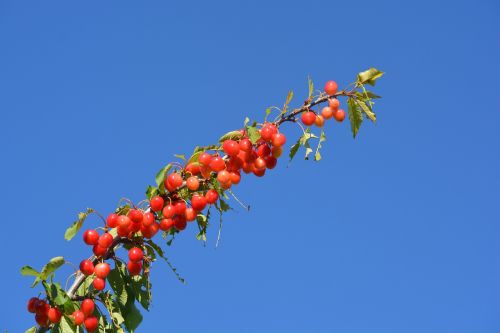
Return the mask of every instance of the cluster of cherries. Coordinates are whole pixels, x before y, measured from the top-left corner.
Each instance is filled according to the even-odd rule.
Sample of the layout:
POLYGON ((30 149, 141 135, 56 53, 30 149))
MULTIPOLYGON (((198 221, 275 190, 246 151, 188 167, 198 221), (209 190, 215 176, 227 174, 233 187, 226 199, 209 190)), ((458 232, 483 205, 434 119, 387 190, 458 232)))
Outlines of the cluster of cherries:
MULTIPOLYGON (((221 189, 227 190, 241 181, 241 170, 246 174, 252 173, 258 177, 264 176, 267 169, 273 169, 277 164, 277 160, 282 154, 286 138, 274 123, 265 123, 260 129, 260 138, 254 145, 245 130, 241 130, 237 140, 229 139, 222 142, 223 157, 217 152, 213 154, 206 152, 200 153, 197 161, 189 163, 182 169, 170 173, 164 180, 164 186, 169 192, 168 196, 155 196, 150 199, 149 209, 143 210, 136 208, 131 209, 125 214, 112 213, 107 217, 105 232, 101 234, 95 229, 85 230, 82 241, 91 246, 96 260, 83 260, 78 268, 86 276, 93 277, 93 289, 100 291, 105 289, 107 277, 111 269, 108 263, 104 262, 114 246, 115 239, 107 230, 116 228, 116 232, 119 237, 132 239, 139 234, 145 238, 152 238, 160 230, 167 232, 171 230, 180 231, 184 230, 189 222, 196 220, 197 215, 203 211, 208 205, 216 203, 219 198, 218 192, 209 181, 214 173, 221 189), (188 187, 190 196, 189 205, 176 192, 183 187, 188 187)), ((301 118, 303 125, 323 127, 325 119, 334 118, 338 121, 343 121, 346 113, 340 108, 338 98, 331 97, 328 101, 330 105, 323 108, 320 115, 309 110, 302 113, 301 118)), ((28 311, 36 314, 35 319, 40 326, 46 327, 61 320, 62 312, 56 307, 52 307, 45 301, 33 297, 28 303, 28 311)), ((93 315, 95 305, 92 299, 84 299, 79 310, 74 311, 72 315, 75 325, 84 325, 88 332, 94 332, 98 326, 98 319, 93 315)), ((127 268, 131 276, 140 274, 143 268, 144 254, 140 247, 134 247, 129 250, 127 268)), ((333 81, 328 81, 325 86, 325 92, 330 96, 337 94, 337 84, 333 81)))

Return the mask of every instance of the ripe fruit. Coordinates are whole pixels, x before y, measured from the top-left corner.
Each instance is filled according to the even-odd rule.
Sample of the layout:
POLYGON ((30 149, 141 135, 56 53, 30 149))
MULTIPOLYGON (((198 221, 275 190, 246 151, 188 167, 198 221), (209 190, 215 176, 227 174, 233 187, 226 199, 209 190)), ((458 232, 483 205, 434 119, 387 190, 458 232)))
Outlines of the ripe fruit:
POLYGON ((185 217, 184 215, 182 216, 175 216, 174 219, 174 225, 177 230, 181 231, 185 229, 187 225, 187 222, 185 217))
POLYGON ((148 227, 154 223, 155 221, 155 217, 153 213, 152 213, 149 212, 144 214, 142 224, 143 225, 147 227, 148 227))
POLYGON ((133 223, 142 223, 143 215, 143 213, 139 210, 135 209, 131 209, 128 213, 128 217, 132 220, 133 223))
POLYGON ((206 192, 205 197, 207 201, 208 204, 213 204, 217 201, 219 196, 218 195, 217 191, 213 190, 215 189, 211 189, 206 192))
POLYGON ((39 326, 40 325, 42 327, 48 327, 49 323, 49 322, 47 314, 36 314, 35 316, 35 320, 39 326))
POLYGON ((203 196, 196 194, 192 196, 191 201, 191 205, 194 210, 198 212, 203 211, 203 209, 205 209, 207 203, 207 199, 203 196))
POLYGON ((273 135, 272 140, 272 145, 275 147, 279 147, 283 146, 286 142, 286 137, 284 134, 280 133, 277 133, 273 135))
POLYGON ((238 142, 237 142, 233 140, 226 140, 225 142, 224 140, 222 147, 225 153, 229 156, 237 156, 240 150, 238 142))
POLYGON ((225 169, 225 163, 223 159, 221 157, 217 156, 215 157, 213 157, 212 160, 209 165, 211 170, 217 172, 221 171, 221 170, 225 169))
POLYGON ((189 163, 185 168, 185 170, 186 172, 191 174, 192 175, 196 175, 200 173, 200 165, 197 163, 189 163))
POLYGON ((259 177, 263 177, 265 174, 266 170, 265 168, 263 169, 253 169, 253 171, 251 172, 253 172, 255 176, 259 177))
POLYGON ((186 209, 185 214, 186 221, 194 221, 196 218, 197 214, 196 210, 190 207, 186 209))
POLYGON ((198 159, 199 163, 205 166, 209 166, 210 163, 212 159, 212 156, 206 152, 203 152, 199 157, 198 159))
POLYGON ((84 325, 85 327, 88 332, 94 332, 98 327, 98 321, 96 317, 92 316, 85 318, 84 325))
POLYGON ((143 225, 142 225, 140 230, 142 234, 145 238, 152 238, 158 232, 159 228, 159 224, 158 223, 154 223, 147 227, 143 225))
POLYGON ((317 115, 315 121, 315 125, 318 127, 323 127, 324 125, 324 120, 323 116, 319 115, 317 115))
POLYGON ((88 299, 84 299, 81 304, 81 310, 86 317, 87 317, 93 314, 95 307, 94 301, 92 299, 86 298, 88 299))
POLYGON ((239 145, 240 150, 246 152, 250 151, 252 148, 252 144, 250 140, 246 138, 240 140, 239 145))
MULTIPOLYGON (((95 256, 102 256, 106 254, 107 250, 107 248, 104 248, 98 245, 98 244, 93 246, 93 252, 95 256)), ((122 235, 120 235, 120 228, 117 229, 119 235, 122 236, 122 235)), ((126 236, 128 233, 128 231, 125 231, 125 235, 123 235, 124 236, 126 236)))
POLYGON ((163 198, 159 196, 154 196, 150 201, 150 206, 153 211, 157 212, 161 210, 163 208, 164 202, 163 198))
POLYGON ((61 319, 62 315, 62 313, 56 308, 50 308, 47 314, 48 319, 53 323, 59 323, 61 319))
POLYGON ((314 112, 310 111, 309 111, 302 113, 301 118, 303 124, 307 126, 310 126, 314 124, 316 116, 314 112))
POLYGON ((186 203, 183 201, 176 201, 174 205, 175 214, 183 216, 187 207, 186 208, 186 203))
POLYGON ((257 151, 257 155, 261 157, 263 157, 268 156, 271 152, 271 151, 270 147, 266 144, 265 143, 258 146, 257 151))
POLYGON ((261 138, 266 141, 271 141, 273 135, 277 133, 277 127, 273 124, 265 124, 260 131, 261 135, 261 138))
POLYGON ((79 268, 82 273, 87 276, 93 274, 94 270, 94 266, 92 261, 87 259, 88 260, 83 260, 80 264, 79 268))
POLYGON ((230 183, 235 185, 240 183, 241 177, 241 176, 239 171, 233 171, 235 172, 230 172, 230 183))
POLYGON ((120 215, 117 220, 117 227, 120 228, 124 229, 128 229, 128 228, 132 222, 129 217, 122 215, 120 215))
POLYGON ((27 306, 28 312, 33 313, 35 313, 35 307, 36 303, 40 300, 36 297, 33 297, 29 299, 27 306))
POLYGON ((174 226, 174 220, 170 218, 165 218, 167 219, 163 219, 160 221, 159 228, 163 231, 167 231, 174 226))
POLYGON ((338 109, 335 113, 334 111, 334 115, 333 115, 336 121, 337 120, 338 122, 342 122, 345 118, 345 111, 341 109, 338 109))
POLYGON ((171 204, 167 204, 163 209, 162 213, 164 218, 172 218, 175 214, 175 207, 171 204))
POLYGON ((217 180, 221 183, 225 183, 229 181, 230 177, 229 172, 227 170, 223 170, 219 172, 217 176, 217 180))
POLYGON ((336 98, 331 98, 327 101, 329 102, 329 107, 333 110, 337 110, 339 108, 340 104, 339 100, 336 98))
POLYGON ((104 262, 95 265, 94 272, 97 277, 103 279, 107 277, 110 271, 110 267, 108 263, 104 262))
POLYGON ((182 185, 183 180, 180 174, 179 174, 175 172, 173 173, 171 173, 167 178, 167 182, 174 190, 178 188, 182 185))
POLYGON ((113 213, 108 216, 106 221, 107 225, 111 228, 115 228, 118 224, 118 218, 119 216, 115 213, 113 213))
POLYGON ((265 160, 266 166, 269 169, 273 169, 277 164, 277 159, 275 157, 271 156, 267 156, 264 160, 265 160))
POLYGON ((282 147, 278 147, 274 146, 271 151, 272 156, 276 158, 279 158, 282 154, 283 150, 282 147))
POLYGON ((50 307, 45 301, 41 300, 39 300, 39 301, 35 303, 35 313, 38 314, 42 315, 46 315, 50 307))
POLYGON ((143 260, 144 254, 143 256, 143 252, 140 248, 136 247, 134 247, 129 250, 128 254, 130 261, 135 262, 139 262, 143 260))
POLYGON ((96 277, 93 281, 93 285, 95 289, 100 291, 103 290, 104 290, 106 284, 104 279, 102 278, 96 277))
POLYGON ((84 313, 80 310, 77 310, 73 312, 72 315, 75 325, 81 325, 84 321, 85 317, 84 313))
POLYGON ((328 107, 324 107, 321 112, 321 113, 324 118, 325 119, 329 119, 333 117, 334 112, 332 108, 328 107))
POLYGON ((140 273, 142 269, 142 262, 137 262, 129 261, 127 264, 127 268, 131 276, 137 275, 140 274, 140 273))
POLYGON ((84 231, 83 238, 84 242, 88 245, 93 245, 97 244, 99 238, 99 234, 96 230, 92 229, 91 229, 84 231))
POLYGON ((105 233, 101 235, 98 240, 98 246, 102 247, 103 248, 107 248, 111 245, 113 241, 113 237, 112 235, 108 233, 105 233))
POLYGON ((209 166, 202 166, 200 170, 200 172, 203 178, 205 179, 209 179, 211 177, 211 173, 212 171, 209 166))
POLYGON ((337 93, 338 87, 337 83, 335 81, 329 80, 331 81, 326 82, 324 89, 327 95, 333 95, 337 93))
POLYGON ((266 164, 265 160, 261 157, 258 157, 254 162, 253 164, 255 168, 255 169, 259 170, 266 169, 266 164))
POLYGON ((199 186, 199 182, 197 178, 198 177, 192 176, 186 180, 186 185, 190 190, 194 191, 198 190, 199 186))

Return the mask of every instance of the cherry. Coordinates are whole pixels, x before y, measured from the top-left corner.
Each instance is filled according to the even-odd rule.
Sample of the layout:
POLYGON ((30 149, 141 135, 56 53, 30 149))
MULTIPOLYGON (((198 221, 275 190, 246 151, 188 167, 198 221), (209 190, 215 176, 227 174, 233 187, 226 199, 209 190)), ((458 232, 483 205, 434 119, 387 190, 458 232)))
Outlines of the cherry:
POLYGON ((272 140, 272 145, 275 147, 279 147, 283 146, 286 142, 286 137, 284 134, 280 133, 277 133, 273 135, 272 140))
POLYGON ((212 158, 212 160, 209 165, 211 170, 217 172, 221 171, 221 170, 225 169, 225 164, 224 160, 220 157, 218 156, 216 156, 212 158))
POLYGON ((271 149, 271 153, 273 157, 278 158, 282 155, 283 150, 282 147, 279 147, 275 146, 271 149))
POLYGON ((275 157, 271 156, 268 156, 264 158, 266 166, 269 169, 274 169, 277 164, 277 159, 275 157))
POLYGON ((92 229, 91 229, 84 231, 83 238, 84 242, 88 245, 93 245, 97 244, 99 238, 99 234, 96 230, 92 229))
POLYGON ((139 210, 135 209, 131 209, 128 213, 128 217, 132 220, 133 223, 142 223, 143 215, 143 213, 139 210))
POLYGON ((169 183, 167 179, 165 179, 164 184, 165 188, 169 191, 167 192, 172 192, 176 190, 176 187, 175 187, 169 183))
POLYGON ((179 188, 182 184, 183 180, 181 175, 175 172, 173 172, 167 177, 167 181, 169 185, 173 187, 175 189, 179 188))
POLYGON ((105 287, 106 283, 104 279, 99 277, 96 277, 93 281, 94 290, 95 289, 100 291, 105 289, 105 287))
POLYGON ((255 176, 259 177, 263 177, 265 175, 266 169, 256 169, 254 168, 252 172, 253 172, 255 176))
MULTIPOLYGON (((100 246, 97 244, 98 245, 94 245, 93 250, 94 255, 98 257, 105 255, 107 251, 107 248, 104 248, 100 246)), ((120 228, 118 228, 118 235, 122 236, 123 237, 127 235, 128 235, 128 229, 125 233, 125 235, 120 235, 120 228)))
POLYGON ((171 229, 174 225, 174 220, 171 218, 165 218, 160 221, 159 228, 163 231, 167 231, 171 229))
POLYGON ((130 218, 126 216, 122 215, 120 215, 117 220, 117 224, 118 228, 127 229, 129 229, 128 228, 132 222, 130 218))
POLYGON ((237 157, 231 157, 226 164, 226 170, 229 171, 235 171, 240 169, 243 163, 243 160, 236 156, 237 157))
POLYGON ((327 95, 334 95, 337 93, 338 87, 337 83, 335 81, 329 80, 331 81, 326 82, 324 89, 327 95))
POLYGON ((79 267, 81 272, 85 275, 88 276, 94 273, 94 265, 92 261, 87 259, 88 260, 84 260, 81 262, 79 267))
POLYGON ((185 214, 186 221, 194 221, 196 218, 197 214, 196 210, 190 207, 186 209, 185 214))
POLYGON ((39 326, 40 325, 42 327, 48 327, 49 325, 49 319, 47 315, 48 314, 36 314, 35 316, 35 320, 39 326))
POLYGON ((218 172, 217 176, 217 180, 221 183, 227 183, 230 179, 230 175, 228 171, 227 170, 223 170, 219 172, 218 172))
POLYGON ((204 179, 208 179, 212 176, 211 175, 212 170, 207 166, 202 166, 200 170, 201 174, 204 179))
POLYGON ((259 170, 266 169, 266 164, 265 160, 261 157, 260 157, 256 159, 253 164, 255 168, 255 169, 259 170))
POLYGON ((223 143, 222 147, 224 152, 229 156, 237 156, 240 150, 238 142, 237 142, 233 140, 225 140, 223 143))
POLYGON ((317 115, 315 121, 315 125, 318 127, 323 127, 324 125, 324 121, 325 121, 322 115, 317 115))
POLYGON ((239 171, 233 171, 235 172, 230 172, 230 183, 235 185, 240 183, 241 177, 241 176, 239 171))
POLYGON ((94 301, 92 299, 86 298, 88 299, 84 299, 81 304, 81 310, 86 317, 87 317, 93 314, 95 307, 94 301))
POLYGON ((328 100, 329 106, 332 110, 337 110, 339 108, 340 104, 339 100, 336 98, 331 98, 328 100))
POLYGON ((35 313, 35 307, 36 303, 40 300, 36 297, 31 297, 33 298, 30 298, 27 304, 27 308, 28 312, 33 313, 35 313))
POLYGON ((242 167, 242 170, 247 174, 253 171, 252 170, 253 163, 245 162, 242 167))
POLYGON ((201 169, 199 164, 197 163, 189 163, 185 168, 185 170, 186 172, 192 174, 190 175, 195 175, 199 174, 201 169))
MULTIPOLYGON (((191 205, 194 210, 198 212, 203 211, 205 208, 207 204, 207 199, 203 196, 196 194, 194 194, 191 199, 191 205)), ((225 171, 220 171, 223 172, 225 171)))
POLYGON ((95 265, 94 270, 95 275, 99 278, 101 278, 103 279, 107 277, 110 271, 110 267, 108 263, 104 262, 95 265))
POLYGON ((194 191, 198 190, 199 186, 199 182, 197 178, 198 177, 192 176, 186 180, 186 185, 190 190, 194 191))
POLYGON ((257 149, 257 155, 261 157, 263 157, 268 156, 271 152, 271 148, 266 144, 261 144, 257 149))
POLYGON ((200 154, 198 158, 199 163, 203 165, 204 166, 209 166, 212 160, 212 156, 206 152, 204 152, 200 154))
POLYGON ((321 113, 324 118, 325 119, 329 119, 333 117, 334 113, 333 109, 330 107, 324 107, 321 112, 321 113))
POLYGON ((273 124, 266 124, 261 128, 260 132, 261 134, 261 138, 266 141, 271 141, 273 134, 276 134, 277 132, 277 127, 273 124))
POLYGON ((185 229, 187 225, 187 222, 185 217, 184 215, 182 216, 175 216, 174 219, 174 225, 177 230, 181 231, 185 229))
POLYGON ((164 218, 172 218, 175 214, 175 209, 174 205, 170 204, 167 204, 163 209, 162 213, 164 218))
POLYGON ((226 190, 230 188, 231 188, 232 184, 231 181, 226 182, 220 183, 221 188, 226 190))
POLYGON ((301 118, 303 124, 307 126, 310 126, 314 124, 316 116, 314 112, 310 111, 309 111, 302 113, 301 118))
POLYGON ((140 230, 142 234, 144 237, 149 239, 153 237, 158 232, 159 228, 159 224, 157 223, 153 223, 153 224, 147 227, 146 227, 143 225, 140 230))
POLYGON ((61 319, 62 315, 62 314, 59 310, 59 309, 51 307, 48 311, 47 315, 50 322, 55 323, 59 323, 61 319))
POLYGON ((128 254, 130 261, 134 262, 138 262, 142 261, 144 256, 143 252, 140 248, 136 247, 134 247, 129 250, 128 254))
POLYGON ((34 304, 35 312, 37 314, 43 315, 46 315, 50 307, 45 301, 41 300, 40 300, 34 304))
POLYGON ((107 218, 106 222, 109 227, 111 228, 115 228, 118 224, 118 218, 119 216, 115 213, 111 213, 107 218))
POLYGON ((248 152, 252 149, 252 144, 250 140, 246 138, 242 139, 241 139, 239 143, 239 148, 241 151, 248 152))
POLYGON ((163 208, 164 202, 163 198, 159 196, 155 196, 151 198, 150 202, 150 206, 153 211, 157 212, 161 210, 163 208))
POLYGON ((98 327, 98 321, 96 317, 92 316, 85 318, 84 325, 85 327, 88 332, 95 332, 98 327))
POLYGON ((213 204, 216 202, 217 202, 219 196, 217 192, 213 189, 209 189, 206 193, 205 196, 206 199, 208 204, 213 204))
POLYGON ((113 236, 109 233, 106 232, 100 236, 98 242, 98 246, 102 247, 103 248, 107 248, 112 244, 113 240, 113 236))
POLYGON ((154 223, 155 221, 155 217, 153 213, 149 212, 148 212, 144 214, 142 224, 143 225, 147 227, 148 227, 154 223))
POLYGON ((81 325, 84 321, 85 317, 84 313, 80 310, 77 310, 73 312, 72 315, 75 325, 81 325))
POLYGON ((337 120, 338 122, 342 122, 345 118, 346 114, 345 116, 345 111, 341 109, 338 109, 335 113, 334 111, 334 115, 333 115, 336 121, 337 120))
POLYGON ((137 262, 129 261, 127 264, 127 268, 131 276, 139 275, 142 269, 142 262, 137 262))
POLYGON ((186 208, 186 203, 183 201, 178 201, 174 204, 175 214, 183 216, 187 207, 186 208))

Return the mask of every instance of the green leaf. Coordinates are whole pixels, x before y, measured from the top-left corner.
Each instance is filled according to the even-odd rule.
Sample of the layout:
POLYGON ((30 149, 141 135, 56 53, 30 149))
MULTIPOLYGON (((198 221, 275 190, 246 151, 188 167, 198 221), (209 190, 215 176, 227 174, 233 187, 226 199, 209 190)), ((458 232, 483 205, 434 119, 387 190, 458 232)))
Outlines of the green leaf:
POLYGON ((355 138, 358 132, 360 127, 363 120, 363 116, 361 110, 358 106, 353 98, 348 98, 348 110, 352 133, 353 133, 353 137, 355 138))
POLYGON ((61 319, 60 326, 60 331, 63 333, 72 333, 77 332, 77 327, 74 325, 72 320, 65 316, 64 315, 61 319))
POLYGON ((149 201, 152 197, 153 197, 159 194, 159 191, 157 187, 152 187, 154 186, 149 185, 146 191, 146 196, 149 201))
POLYGON ((309 76, 308 79, 308 99, 312 99, 314 90, 314 85, 312 80, 309 76))
POLYGON ((231 210, 231 209, 230 205, 226 203, 223 199, 220 198, 219 200, 220 206, 220 210, 223 212, 227 212, 227 211, 231 210))
POLYGON ((186 159, 185 155, 181 154, 174 154, 174 157, 178 158, 184 161, 186 160, 186 159))
POLYGON ((291 101, 294 95, 293 91, 291 90, 290 90, 287 95, 284 105, 280 114, 280 116, 281 116, 287 113, 289 104, 291 101))
POLYGON ((109 284, 115 293, 116 299, 120 305, 125 306, 128 300, 128 294, 125 287, 125 282, 124 278, 126 274, 123 264, 119 261, 115 261, 116 264, 114 269, 111 270, 107 277, 109 284))
POLYGON ((176 268, 171 264, 170 260, 166 257, 162 248, 154 242, 152 240, 148 240, 144 242, 151 246, 156 252, 167 264, 171 269, 176 276, 179 281, 184 284, 186 283, 185 279, 178 273, 176 268))
POLYGON ((320 161, 322 157, 321 158, 320 150, 322 147, 322 142, 326 141, 326 136, 324 130, 322 129, 320 137, 318 141, 318 145, 317 146, 314 158, 315 161, 320 161))
POLYGON ((63 265, 65 261, 63 257, 59 256, 60 257, 55 257, 50 260, 42 269, 39 276, 38 275, 31 287, 33 287, 37 285, 40 281, 44 281, 56 270, 62 265, 63 265))
POLYGON ((378 99, 382 98, 381 96, 377 95, 370 91, 366 90, 362 91, 364 92, 357 91, 355 94, 359 99, 367 99, 365 98, 374 99, 378 99))
POLYGON ((298 151, 301 145, 301 138, 299 138, 295 144, 291 146, 289 154, 289 161, 290 163, 295 156, 298 151))
POLYGON ((37 326, 34 326, 30 328, 25 331, 25 333, 36 333, 37 331, 37 326))
POLYGON ((45 289, 50 300, 52 300, 56 305, 63 306, 68 302, 71 302, 70 298, 62 288, 59 283, 48 283, 45 281, 41 282, 43 283, 45 289))
MULTIPOLYGON (((268 117, 270 114, 272 110, 272 107, 268 107, 265 111, 264 123, 265 122, 267 122, 268 117)), ((246 124, 245 125, 246 127, 246 124)))
POLYGON ((33 276, 37 277, 41 274, 40 273, 30 266, 23 266, 20 270, 21 275, 26 276, 33 276))
POLYGON ((220 136, 219 142, 221 142, 221 143, 227 140, 238 140, 242 138, 243 136, 243 134, 239 131, 232 131, 225 134, 221 137, 220 136))
POLYGON ((166 165, 166 166, 159 170, 155 177, 155 179, 158 189, 161 194, 164 194, 165 192, 164 181, 169 170, 171 169, 172 165, 171 163, 170 163, 166 165))
POLYGON ((186 163, 187 164, 196 163, 200 164, 198 162, 199 156, 204 152, 202 151, 196 151, 198 152, 194 152, 191 156, 186 163))
POLYGON ((261 138, 261 135, 259 131, 256 127, 252 126, 247 126, 246 128, 248 135, 249 138, 253 145, 254 144, 261 138))
POLYGON ((133 302, 128 302, 125 308, 123 309, 124 323, 125 326, 130 333, 133 333, 142 321, 143 318, 142 315, 133 302))
POLYGON ((65 233, 64 238, 69 241, 70 240, 74 237, 82 226, 85 220, 90 214, 94 212, 94 209, 90 208, 87 208, 87 210, 78 214, 78 219, 67 229, 65 233))
POLYGON ((357 83, 360 84, 365 84, 365 83, 373 86, 375 85, 375 81, 379 78, 385 73, 375 68, 371 68, 367 70, 358 74, 357 79, 357 83))
POLYGON ((361 108, 361 109, 368 119, 369 118, 372 122, 376 122, 376 116, 369 105, 363 100, 356 100, 356 102, 361 108))
POLYGON ((250 121, 251 120, 247 117, 245 117, 244 123, 244 127, 246 127, 250 121))

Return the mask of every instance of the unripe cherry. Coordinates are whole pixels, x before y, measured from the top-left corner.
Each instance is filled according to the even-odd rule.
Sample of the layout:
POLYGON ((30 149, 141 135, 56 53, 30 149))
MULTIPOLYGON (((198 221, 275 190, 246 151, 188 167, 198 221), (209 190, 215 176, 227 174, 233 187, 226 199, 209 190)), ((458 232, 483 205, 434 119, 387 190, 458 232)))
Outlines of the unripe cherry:
POLYGON ((130 209, 128 213, 128 217, 132 220, 133 223, 142 223, 143 215, 143 214, 140 210, 136 209, 130 209))
POLYGON ((239 140, 239 149, 242 151, 247 152, 251 150, 252 148, 252 144, 250 140, 246 138, 239 140))
MULTIPOLYGON (((94 255, 98 257, 103 256, 106 254, 107 250, 107 248, 102 247, 97 244, 93 246, 93 251, 94 255)), ((119 235, 122 237, 126 236, 128 234, 128 230, 124 236, 122 236, 120 234, 120 228, 117 229, 119 235)))
POLYGON ((129 256, 130 261, 135 262, 139 262, 143 260, 144 256, 143 252, 140 248, 136 247, 134 247, 130 249, 128 253, 128 258, 129 256))
POLYGON ((196 176, 191 176, 186 180, 186 184, 187 188, 193 191, 194 191, 198 190, 199 186, 199 181, 196 176))
POLYGON ((346 114, 345 116, 345 111, 341 109, 338 109, 335 113, 334 111, 334 116, 335 120, 339 121, 337 122, 342 122, 345 118, 346 114))
POLYGON ((143 215, 142 225, 148 227, 154 223, 155 221, 155 217, 153 213, 149 212, 148 212, 143 215))
POLYGON ((133 276, 140 274, 140 273, 142 269, 142 262, 137 262, 129 261, 127 264, 127 268, 129 272, 130 275, 133 276))
POLYGON ((226 183, 230 178, 229 172, 227 170, 223 170, 219 172, 218 172, 217 176, 217 180, 221 183, 226 183))
POLYGON ((33 313, 35 313, 35 307, 36 303, 40 300, 36 297, 31 297, 33 298, 30 298, 27 304, 27 308, 28 312, 33 313))
POLYGON ((324 118, 325 119, 329 119, 333 117, 334 113, 333 109, 327 106, 322 109, 321 113, 324 118))
POLYGON ((96 317, 92 316, 85 318, 84 324, 85 328, 86 328, 87 332, 93 332, 97 330, 98 326, 98 321, 96 317))
POLYGON ((186 209, 185 214, 186 221, 191 222, 189 221, 194 221, 196 218, 197 214, 196 210, 191 207, 190 207, 186 209))
POLYGON ((240 150, 238 142, 237 142, 233 140, 225 140, 223 143, 222 147, 224 152, 229 156, 237 156, 240 150))
POLYGON ((163 208, 164 202, 163 198, 159 196, 155 196, 151 198, 150 202, 150 206, 153 211, 157 212, 161 210, 163 208))
POLYGON ((95 277, 93 281, 93 286, 95 290, 101 291, 105 289, 105 287, 106 283, 104 279, 99 277, 95 277))
POLYGON ((115 213, 110 213, 112 214, 108 215, 106 222, 109 227, 111 228, 115 228, 118 224, 118 218, 119 216, 115 213))
POLYGON ((167 204, 163 209, 162 213, 164 218, 172 218, 175 214, 175 207, 171 204, 167 204))
POLYGON ((271 153, 271 149, 268 145, 268 144, 265 143, 258 146, 257 151, 257 155, 261 157, 263 157, 267 156, 271 153))
POLYGON ((61 320, 62 315, 61 310, 60 312, 58 308, 51 307, 48 311, 47 316, 50 321, 51 322, 55 324, 60 322, 61 320))
POLYGON ((273 157, 278 158, 282 155, 283 150, 282 147, 278 147, 274 146, 271 150, 271 153, 273 157))
POLYGON ((99 237, 98 242, 98 246, 102 247, 103 248, 107 248, 112 244, 113 240, 113 236, 109 233, 106 232, 99 237))
POLYGON ((217 172, 218 172, 225 169, 225 164, 224 160, 220 157, 218 156, 216 156, 212 158, 212 160, 209 165, 211 170, 217 172))
POLYGON ((332 110, 337 110, 339 108, 340 104, 339 100, 336 98, 331 98, 328 100, 329 106, 332 110))
POLYGON ((171 229, 174 225, 174 220, 171 218, 165 218, 160 221, 159 228, 163 231, 167 231, 171 229))
POLYGON ((273 135, 272 140, 272 145, 275 147, 279 147, 283 146, 286 142, 286 137, 284 134, 280 133, 277 133, 273 135))
POLYGON ((85 318, 85 314, 80 310, 77 310, 72 313, 72 317, 76 326, 78 326, 82 324, 84 322, 85 318))
POLYGON ((217 201, 219 196, 217 192, 213 189, 210 189, 206 192, 205 197, 206 199, 208 204, 213 204, 217 201))
POLYGON ((182 216, 177 215, 177 216, 174 217, 174 225, 177 230, 181 231, 185 229, 187 225, 187 223, 186 219, 184 215, 182 216))
POLYGON ((198 212, 203 211, 203 209, 205 209, 207 203, 207 199, 203 196, 196 194, 194 194, 191 199, 191 205, 194 210, 198 212))
POLYGON ((315 125, 320 128, 324 126, 324 119, 321 115, 317 115, 315 121, 315 125))
POLYGON ((337 93, 338 87, 337 83, 335 81, 329 80, 331 81, 326 82, 324 89, 327 95, 334 95, 337 93))
POLYGON ((307 126, 310 126, 314 124, 316 116, 314 112, 310 111, 306 111, 308 112, 303 112, 301 116, 302 123, 307 126))
POLYGON ((91 229, 84 231, 83 238, 85 244, 89 245, 93 245, 97 244, 99 238, 99 234, 96 230, 92 229, 91 229))
POLYGON ((183 180, 181 175, 175 172, 173 172, 167 177, 167 181, 169 185, 170 185, 175 189, 179 188, 182 184, 183 180))
POLYGON ((95 308, 95 304, 93 300, 88 298, 82 301, 81 306, 80 308, 84 315, 87 317, 93 314, 95 308))
POLYGON ((109 264, 105 262, 103 262, 96 265, 95 264, 94 271, 95 275, 99 278, 101 278, 103 279, 107 277, 111 270, 109 264))
POLYGON ((81 272, 85 275, 88 276, 94 273, 94 265, 92 261, 87 259, 82 261, 81 262, 79 267, 81 272))
POLYGON ((212 161, 212 157, 209 153, 205 152, 204 152, 200 154, 198 158, 199 163, 203 165, 204 166, 209 166, 210 162, 212 161))
POLYGON ((274 169, 277 163, 277 159, 275 157, 271 156, 268 156, 264 158, 266 165, 267 168, 270 169, 274 169))

